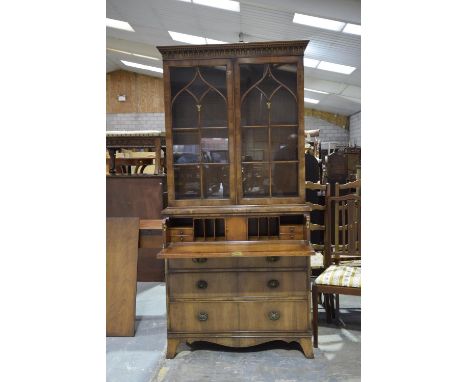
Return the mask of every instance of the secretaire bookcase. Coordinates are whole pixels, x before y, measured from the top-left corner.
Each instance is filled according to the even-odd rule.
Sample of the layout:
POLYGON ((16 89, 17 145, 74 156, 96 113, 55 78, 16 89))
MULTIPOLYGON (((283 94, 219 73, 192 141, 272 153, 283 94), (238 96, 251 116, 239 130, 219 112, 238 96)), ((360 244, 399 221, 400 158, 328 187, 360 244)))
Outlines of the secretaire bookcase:
POLYGON ((174 358, 179 342, 208 341, 227 346, 244 347, 275 340, 300 343, 306 357, 312 358, 310 303, 309 258, 313 253, 309 240, 309 209, 304 198, 303 52, 309 41, 283 41, 277 42, 158 47, 163 57, 167 157, 168 207, 163 212, 164 246, 158 257, 166 260, 168 336, 167 358, 174 358))

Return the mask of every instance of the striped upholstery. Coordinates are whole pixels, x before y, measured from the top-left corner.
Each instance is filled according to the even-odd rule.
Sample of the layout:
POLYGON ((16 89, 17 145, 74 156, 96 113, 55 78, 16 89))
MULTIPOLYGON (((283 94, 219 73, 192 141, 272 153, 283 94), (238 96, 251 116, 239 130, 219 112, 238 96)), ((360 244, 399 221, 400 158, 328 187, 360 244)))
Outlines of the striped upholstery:
POLYGON ((318 285, 329 285, 347 287, 352 287, 361 288, 361 267, 353 267, 341 265, 332 265, 316 278, 315 283, 318 285))

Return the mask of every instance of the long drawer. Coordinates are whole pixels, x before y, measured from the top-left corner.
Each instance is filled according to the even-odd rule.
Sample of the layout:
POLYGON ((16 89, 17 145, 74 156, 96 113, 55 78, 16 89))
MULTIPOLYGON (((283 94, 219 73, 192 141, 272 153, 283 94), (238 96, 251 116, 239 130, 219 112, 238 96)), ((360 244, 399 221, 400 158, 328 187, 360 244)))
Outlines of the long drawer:
POLYGON ((298 257, 290 256, 283 256, 281 257, 260 257, 256 258, 252 257, 246 258, 204 258, 184 259, 168 260, 168 265, 170 269, 185 269, 190 270, 194 269, 198 270, 209 269, 216 269, 247 268, 303 268, 307 267, 308 257, 302 256, 298 257))
POLYGON ((268 298, 285 297, 304 297, 308 295, 308 290, 307 286, 308 278, 307 272, 303 271, 280 271, 276 272, 266 271, 253 271, 233 272, 207 272, 171 273, 168 276, 168 285, 169 295, 171 299, 200 299, 221 298, 226 299, 239 298, 249 298, 264 297, 268 298))
POLYGON ((308 307, 307 301, 272 301, 268 302, 203 302, 171 303, 169 307, 169 332, 209 333, 238 331, 243 332, 247 331, 260 332, 275 332, 288 331, 301 332, 310 330, 308 307))

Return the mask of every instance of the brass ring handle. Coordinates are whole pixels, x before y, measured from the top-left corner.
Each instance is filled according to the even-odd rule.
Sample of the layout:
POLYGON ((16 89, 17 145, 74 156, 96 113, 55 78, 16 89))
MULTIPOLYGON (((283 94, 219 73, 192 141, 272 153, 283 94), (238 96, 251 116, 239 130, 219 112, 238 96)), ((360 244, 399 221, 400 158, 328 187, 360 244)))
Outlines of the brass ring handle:
POLYGON ((280 316, 280 313, 276 311, 271 311, 270 313, 269 311, 268 318, 273 321, 279 320, 280 316))
POLYGON ((272 280, 269 280, 267 284, 269 288, 276 288, 280 285, 279 281, 275 279, 270 279, 272 280))
POLYGON ((207 281, 203 280, 199 280, 197 283, 197 287, 200 289, 205 289, 209 286, 208 285, 207 281))
POLYGON ((192 262, 197 263, 203 263, 207 262, 208 259, 206 258, 192 258, 192 262))
POLYGON ((275 262, 279 260, 280 258, 281 257, 274 256, 270 256, 265 259, 269 262, 275 262))
POLYGON ((207 321, 208 319, 208 313, 204 312, 199 312, 198 315, 198 320, 201 321, 207 321))

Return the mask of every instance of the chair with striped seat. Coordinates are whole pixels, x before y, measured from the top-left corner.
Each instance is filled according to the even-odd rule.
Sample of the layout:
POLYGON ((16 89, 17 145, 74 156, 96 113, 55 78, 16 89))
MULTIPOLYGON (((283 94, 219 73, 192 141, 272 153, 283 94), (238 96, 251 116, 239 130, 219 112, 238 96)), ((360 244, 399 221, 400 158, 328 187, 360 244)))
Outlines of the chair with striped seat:
MULTIPOLYGON (((324 260, 325 270, 315 281, 312 287, 313 325, 314 347, 318 347, 318 297, 320 293, 327 295, 340 294, 361 296, 361 270, 360 265, 347 263, 351 260, 355 262, 361 259, 360 248, 360 197, 356 194, 348 194, 350 195, 327 197, 326 210, 326 222, 333 222, 333 230, 327 228, 324 249, 324 260)), ((327 319, 328 320, 331 306, 327 305, 327 319)))

